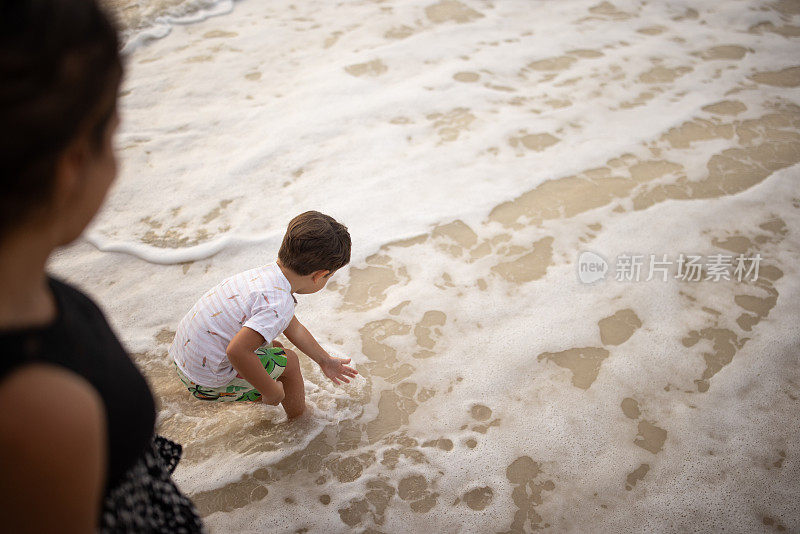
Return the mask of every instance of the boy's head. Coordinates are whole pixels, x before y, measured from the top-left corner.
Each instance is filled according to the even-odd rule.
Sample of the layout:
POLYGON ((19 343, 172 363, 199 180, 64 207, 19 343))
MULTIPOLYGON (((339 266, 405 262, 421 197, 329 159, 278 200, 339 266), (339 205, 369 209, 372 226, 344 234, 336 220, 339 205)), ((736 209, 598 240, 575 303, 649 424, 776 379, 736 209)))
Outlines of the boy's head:
POLYGON ((350 261, 351 239, 346 227, 335 220, 331 217, 316 211, 308 211, 297 216, 290 221, 278 254, 281 265, 302 276, 306 276, 319 271, 329 271, 326 278, 350 261))

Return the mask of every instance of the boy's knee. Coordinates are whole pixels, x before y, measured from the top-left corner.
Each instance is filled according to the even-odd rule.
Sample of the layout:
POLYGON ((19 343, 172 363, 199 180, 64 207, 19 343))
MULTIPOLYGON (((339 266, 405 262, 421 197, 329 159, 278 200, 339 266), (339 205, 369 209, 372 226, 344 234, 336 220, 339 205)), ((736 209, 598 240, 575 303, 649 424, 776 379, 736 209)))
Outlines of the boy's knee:
POLYGON ((278 379, 284 381, 288 380, 293 381, 302 375, 300 365, 299 358, 295 352, 290 350, 285 350, 286 364, 285 368, 282 374, 278 379))
POLYGON ((299 358, 295 352, 291 350, 286 349, 284 352, 287 359, 287 368, 299 368, 299 358))

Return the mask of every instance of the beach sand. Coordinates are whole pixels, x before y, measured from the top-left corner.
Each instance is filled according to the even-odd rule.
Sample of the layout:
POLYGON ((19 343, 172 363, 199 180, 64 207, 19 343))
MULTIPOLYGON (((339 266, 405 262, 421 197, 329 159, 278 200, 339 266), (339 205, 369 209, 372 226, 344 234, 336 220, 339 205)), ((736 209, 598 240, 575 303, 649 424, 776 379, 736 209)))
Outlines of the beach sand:
POLYGON ((271 2, 174 2, 142 6, 132 1, 114 2, 127 29, 129 73, 122 91, 121 174, 106 207, 82 240, 57 254, 50 269, 97 297, 150 382, 159 402, 158 431, 185 446, 175 478, 194 500, 213 532, 564 532, 757 532, 800 531, 800 329, 800 238, 800 7, 797 2, 369 1, 342 4, 271 2), (354 258, 319 295, 299 296, 297 316, 333 354, 351 357, 361 376, 346 387, 333 387, 310 360, 301 356, 310 413, 288 424, 280 408, 197 402, 181 387, 166 351, 179 320, 202 293, 228 275, 273 260, 288 219, 307 208, 327 212, 351 228, 354 258), (758 277, 715 277, 712 257, 758 256, 758 277), (606 279, 582 283, 578 255, 587 250, 607 261, 606 279), (676 277, 680 254, 703 257, 699 282, 676 277), (644 261, 639 279, 624 279, 620 260, 638 254, 644 261), (648 270, 654 259, 669 262, 667 274, 648 270))

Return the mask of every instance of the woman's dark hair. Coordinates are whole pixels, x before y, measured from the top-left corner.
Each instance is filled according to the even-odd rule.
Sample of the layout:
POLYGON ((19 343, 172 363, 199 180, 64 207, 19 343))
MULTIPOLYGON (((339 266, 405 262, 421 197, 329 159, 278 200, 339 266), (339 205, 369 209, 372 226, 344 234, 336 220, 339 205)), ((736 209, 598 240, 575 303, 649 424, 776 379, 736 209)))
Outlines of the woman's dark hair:
POLYGON ((38 206, 45 205, 50 198, 56 164, 62 151, 80 135, 88 135, 94 149, 100 149, 107 126, 116 109, 116 95, 122 76, 122 68, 117 30, 109 17, 94 0, 1 0, 0 5, 0 190, 0 239, 38 206))

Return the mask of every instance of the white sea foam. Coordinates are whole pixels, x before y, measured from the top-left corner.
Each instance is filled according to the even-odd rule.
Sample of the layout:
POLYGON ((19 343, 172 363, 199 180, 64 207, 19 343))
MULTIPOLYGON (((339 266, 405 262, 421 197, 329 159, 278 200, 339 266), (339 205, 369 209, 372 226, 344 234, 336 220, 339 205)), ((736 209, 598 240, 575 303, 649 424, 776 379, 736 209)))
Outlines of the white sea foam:
POLYGON ((168 35, 174 25, 181 25, 197 23, 211 17, 231 13, 235 0, 158 0, 141 3, 137 1, 119 0, 107 0, 107 4, 114 8, 119 8, 124 43, 123 48, 123 54, 130 54, 140 47, 155 39, 160 39, 168 35))
POLYGON ((772 523, 800 530, 797 448, 798 251, 797 126, 767 116, 797 117, 797 85, 756 83, 755 73, 796 67, 798 41, 758 27, 800 25, 798 14, 765 9, 757 2, 516 1, 299 3, 244 1, 203 4, 226 14, 175 26, 158 40, 129 41, 129 68, 121 102, 121 173, 107 204, 83 241, 57 254, 51 268, 96 296, 162 395, 161 426, 187 448, 176 475, 182 487, 199 498, 213 531, 343 532, 371 526, 385 532, 484 532, 552 527, 556 531, 754 531, 772 523), (164 338, 200 295, 228 275, 273 259, 288 219, 308 208, 331 214, 349 227, 354 243, 352 264, 335 275, 331 290, 299 298, 298 316, 331 352, 349 356, 366 377, 340 390, 327 383, 314 364, 303 362, 311 414, 305 422, 285 424, 279 408, 195 405, 167 371, 164 338), (733 282, 617 282, 579 283, 575 264, 580 250, 593 250, 610 261, 622 254, 731 253, 719 243, 744 236, 782 276, 761 287, 733 282), (542 356, 582 347, 609 351, 583 386, 574 384, 578 371, 542 356), (514 229, 490 213, 549 180, 562 180, 523 216, 514 229), (613 193, 620 184, 585 174, 601 167, 621 174, 655 159, 675 166, 640 179, 640 188, 613 193), (515 261, 552 237, 542 276, 504 277, 497 266, 515 261), (629 308, 641 323, 623 344, 603 343, 598 322, 629 308), (738 313, 759 307, 772 289, 780 296, 752 330, 742 329, 738 313), (436 234, 436 227, 458 219, 475 231, 473 245, 436 234), (732 359, 715 370, 704 393, 698 383, 717 351, 741 342, 732 359), (530 479, 510 479, 507 469, 526 455, 540 466, 530 479), (488 487, 493 492, 481 510, 466 505, 466 493, 488 487), (523 526, 513 523, 525 485, 531 513, 523 526), (736 100, 734 115, 709 111, 708 105, 736 100), (742 166, 767 177, 737 186, 742 166), (640 415, 630 419, 620 406, 627 397, 636 401, 640 415), (660 450, 641 441, 659 430, 666 431, 660 450), (721 165, 723 180, 706 187, 715 165, 721 165), (421 234, 429 236, 416 244, 386 245, 421 234), (628 479, 644 463, 650 467, 631 487, 628 479), (422 320, 436 310, 444 313, 444 324, 422 320), (787 231, 762 229, 780 220, 787 231), (450 448, 424 443, 450 439, 450 448), (426 359, 420 342, 434 345, 426 359))

